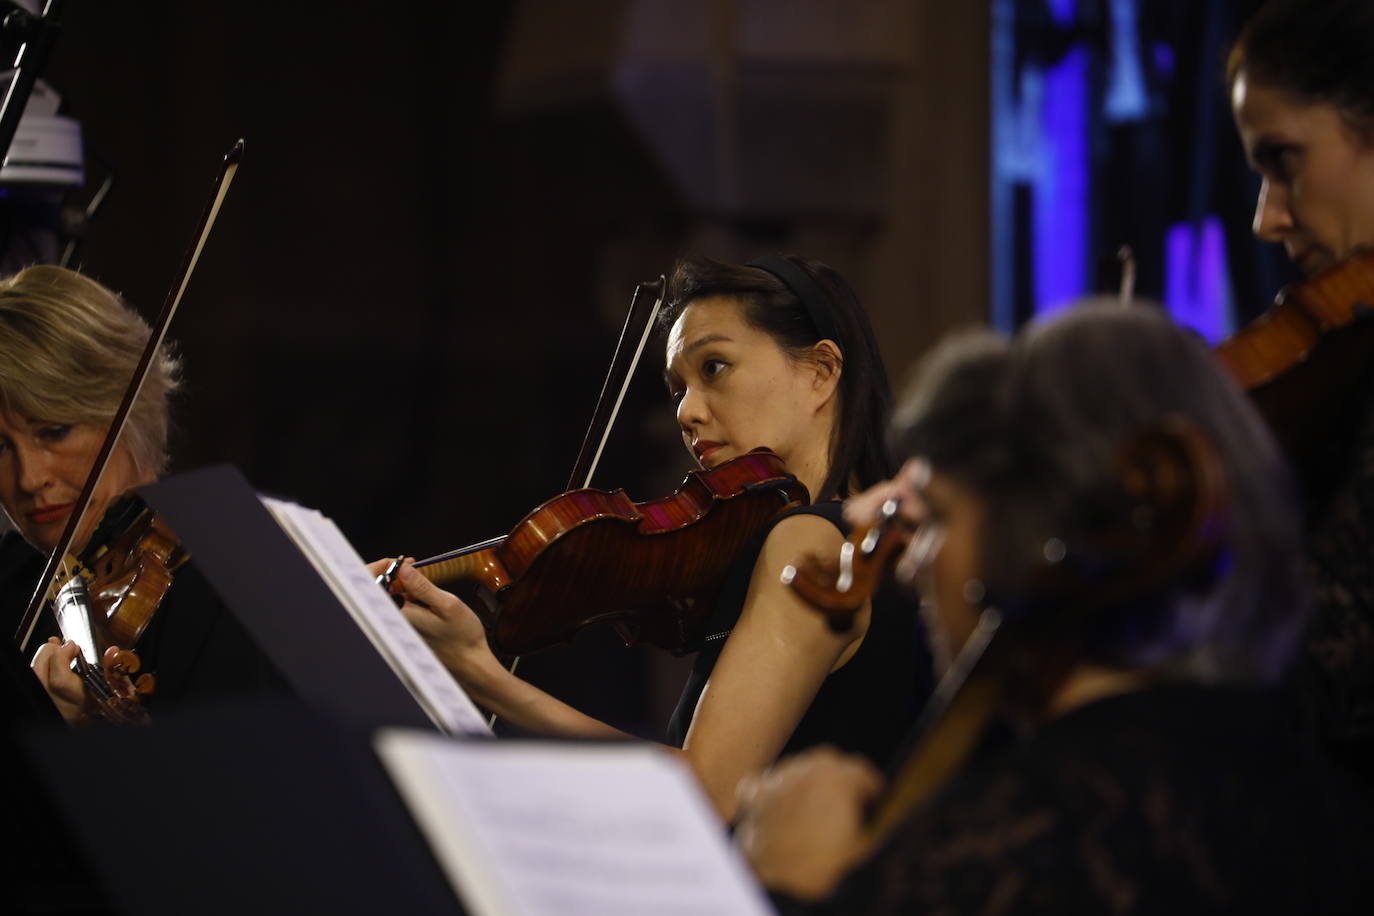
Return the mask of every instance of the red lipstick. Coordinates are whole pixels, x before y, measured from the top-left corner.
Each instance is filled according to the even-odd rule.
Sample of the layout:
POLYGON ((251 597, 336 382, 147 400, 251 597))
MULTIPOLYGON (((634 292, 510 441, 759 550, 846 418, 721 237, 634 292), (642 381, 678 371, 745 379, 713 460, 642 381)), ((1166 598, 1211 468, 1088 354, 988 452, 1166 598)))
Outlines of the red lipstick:
POLYGON ((49 524, 65 518, 73 508, 74 503, 68 503, 42 507, 29 511, 26 515, 31 522, 37 524, 49 524))
POLYGON ((693 444, 692 448, 699 461, 704 462, 713 453, 723 447, 723 443, 716 442, 708 440, 699 440, 693 444))

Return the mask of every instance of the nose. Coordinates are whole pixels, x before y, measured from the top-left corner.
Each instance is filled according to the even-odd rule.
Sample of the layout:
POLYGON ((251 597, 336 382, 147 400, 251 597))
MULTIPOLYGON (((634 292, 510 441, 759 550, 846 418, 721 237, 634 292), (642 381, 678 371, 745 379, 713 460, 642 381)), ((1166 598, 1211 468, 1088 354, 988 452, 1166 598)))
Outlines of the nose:
POLYGON ((1280 242, 1295 225, 1290 209, 1286 190, 1273 186, 1266 178, 1261 184, 1252 225, 1254 235, 1267 242, 1280 242))
POLYGON ((709 420, 710 414, 704 398, 701 393, 694 388, 689 387, 683 395, 677 406, 677 419, 684 433, 690 436, 695 428, 703 425, 709 420))
POLYGON ((36 494, 52 483, 51 463, 45 450, 28 447, 24 445, 15 445, 13 449, 13 457, 18 485, 21 491, 28 494, 36 494))

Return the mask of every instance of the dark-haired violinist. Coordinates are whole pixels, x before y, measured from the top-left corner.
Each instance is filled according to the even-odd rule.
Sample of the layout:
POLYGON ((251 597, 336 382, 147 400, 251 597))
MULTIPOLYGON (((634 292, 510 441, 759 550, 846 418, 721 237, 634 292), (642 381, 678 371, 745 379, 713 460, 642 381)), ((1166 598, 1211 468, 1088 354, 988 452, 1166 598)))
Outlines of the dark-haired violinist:
POLYGON ((1372 904, 1364 861, 1369 820, 1356 788, 1295 737, 1273 692, 1305 619, 1307 586, 1301 572, 1299 517, 1286 465, 1263 420, 1209 352, 1157 309, 1106 306, 1075 309, 1008 342, 988 334, 951 340, 933 354, 894 419, 900 450, 913 458, 898 479, 851 501, 849 512, 868 517, 878 501, 899 493, 910 521, 922 526, 897 571, 918 583, 941 670, 993 620, 1001 624, 966 685, 991 683, 991 715, 1011 727, 997 741, 985 742, 888 832, 876 833, 867 812, 890 795, 882 777, 864 762, 825 749, 798 757, 744 788, 738 839, 764 883, 783 896, 782 910, 846 913, 1363 912, 1372 904), (1191 481, 1180 493, 1212 493, 1192 530, 1206 534, 1175 564, 1172 537, 1143 535, 1162 517, 1159 501, 1136 496, 1139 477, 1123 472, 1123 448, 1150 429, 1185 429, 1207 460, 1157 479, 1191 481), (1118 549, 1139 536, 1151 550, 1118 549))
MULTIPOLYGON (((783 514, 737 559, 709 619, 705 641, 670 726, 669 743, 680 745, 723 819, 731 818, 738 780, 773 763, 779 755, 821 742, 836 743, 879 762, 887 759, 923 695, 922 652, 908 608, 879 601, 864 611, 855 629, 834 633, 778 581, 781 569, 802 551, 837 549, 843 540, 840 498, 887 477, 891 470, 880 434, 890 402, 888 384, 869 322, 853 292, 835 272, 815 262, 786 258, 743 267, 696 258, 679 262, 671 276, 660 321, 667 334, 666 379, 684 444, 705 469, 763 446, 773 450, 810 492, 814 505, 783 514)), ((514 726, 537 734, 604 736, 620 734, 506 671, 491 651, 481 622, 465 604, 405 566, 396 587, 417 601, 402 608, 474 699, 514 726)))
MULTIPOLYGON (((1362 249, 1374 248, 1374 6, 1364 0, 1273 0, 1248 23, 1231 50, 1227 71, 1234 116, 1248 158, 1261 180, 1252 229, 1262 240, 1282 244, 1292 261, 1309 277, 1362 249)), ((1341 420, 1316 448, 1330 452, 1321 498, 1309 498, 1307 554, 1316 586, 1314 619, 1295 666, 1294 680, 1303 723, 1329 752, 1374 788, 1374 636, 1374 376, 1365 370, 1362 379, 1338 396, 1341 420)))

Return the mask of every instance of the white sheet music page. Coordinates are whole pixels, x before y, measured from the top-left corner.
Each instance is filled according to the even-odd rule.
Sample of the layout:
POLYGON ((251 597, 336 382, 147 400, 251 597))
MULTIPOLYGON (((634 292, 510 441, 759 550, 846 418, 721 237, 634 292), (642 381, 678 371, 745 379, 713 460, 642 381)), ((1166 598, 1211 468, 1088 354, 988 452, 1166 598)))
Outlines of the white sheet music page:
POLYGON ((724 832, 686 764, 658 746, 635 743, 463 742, 408 730, 385 730, 376 737, 376 749, 468 912, 480 916, 765 916, 773 910, 724 832))
POLYGON ((264 505, 305 555, 436 726, 448 734, 488 735, 492 733, 479 710, 381 589, 358 554, 334 523, 320 512, 285 501, 262 496, 264 505))

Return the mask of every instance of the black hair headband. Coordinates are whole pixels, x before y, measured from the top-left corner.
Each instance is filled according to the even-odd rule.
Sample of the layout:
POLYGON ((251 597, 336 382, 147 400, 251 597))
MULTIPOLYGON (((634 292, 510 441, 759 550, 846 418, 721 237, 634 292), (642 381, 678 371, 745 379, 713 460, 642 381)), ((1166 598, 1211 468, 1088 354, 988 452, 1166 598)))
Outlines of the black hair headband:
POLYGON ((843 352, 844 346, 834 320, 833 305, 830 298, 808 272, 788 259, 774 255, 749 262, 746 266, 760 269, 774 276, 795 294, 812 320, 822 339, 831 339, 843 352))

